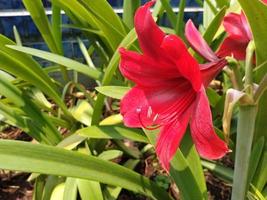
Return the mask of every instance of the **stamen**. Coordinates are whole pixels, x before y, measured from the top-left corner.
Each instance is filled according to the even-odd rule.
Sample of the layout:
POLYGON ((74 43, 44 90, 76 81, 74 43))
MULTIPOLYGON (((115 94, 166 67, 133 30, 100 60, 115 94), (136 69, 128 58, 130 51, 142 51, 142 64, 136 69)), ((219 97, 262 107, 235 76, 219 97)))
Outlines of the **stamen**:
POLYGON ((153 123, 158 119, 159 115, 158 113, 154 116, 153 121, 153 123))
MULTIPOLYGON (((142 109, 141 108, 137 108, 136 111, 138 113, 138 117, 141 125, 142 127, 143 128, 149 130, 154 130, 159 128, 163 125, 157 125, 154 127, 147 127, 142 121, 141 117, 141 113, 142 109)), ((151 107, 149 107, 148 110, 148 114, 150 112, 149 109, 150 108, 151 109, 151 113, 152 111, 151 107)), ((158 115, 159 114, 155 115, 154 120, 157 115, 158 117, 158 115)))
POLYGON ((150 118, 153 113, 151 106, 149 106, 147 114, 147 118, 150 118))

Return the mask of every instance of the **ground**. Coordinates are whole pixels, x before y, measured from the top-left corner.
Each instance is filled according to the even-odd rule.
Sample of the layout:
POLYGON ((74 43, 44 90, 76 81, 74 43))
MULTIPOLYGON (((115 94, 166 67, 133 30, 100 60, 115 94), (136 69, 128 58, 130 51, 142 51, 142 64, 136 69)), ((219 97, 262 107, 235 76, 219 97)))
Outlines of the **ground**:
MULTIPOLYGON (((33 184, 27 181, 29 174, 25 173, 9 171, 4 170, 0 170, 0 200, 31 200, 33 196, 33 184)), ((160 167, 154 167, 159 165, 155 164, 157 161, 154 156, 149 156, 145 159, 138 165, 136 170, 140 173, 154 180, 167 190, 168 190, 173 197, 178 200, 179 198, 179 192, 174 183, 173 185, 167 177, 166 179, 166 174, 160 167)), ((230 199, 231 187, 208 171, 205 171, 205 175, 210 199, 213 200, 226 200, 230 199)), ((9 128, 4 131, 0 132, 0 139, 10 139, 27 141, 31 141, 31 138, 21 131, 15 128, 9 128)), ((143 196, 124 190, 123 189, 119 197, 119 200, 147 200, 147 198, 143 196)), ((232 167, 232 161, 228 158, 221 161, 226 165, 232 167)))

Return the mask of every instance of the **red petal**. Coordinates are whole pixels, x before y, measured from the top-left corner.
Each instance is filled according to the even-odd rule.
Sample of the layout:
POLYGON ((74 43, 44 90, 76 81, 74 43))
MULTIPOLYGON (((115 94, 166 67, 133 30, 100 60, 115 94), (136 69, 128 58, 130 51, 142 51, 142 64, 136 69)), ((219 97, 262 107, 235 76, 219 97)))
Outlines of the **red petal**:
POLYGON ((150 1, 138 9, 136 12, 134 20, 135 24, 135 27, 140 45, 142 50, 143 50, 143 53, 155 58, 156 60, 158 56, 161 56, 160 46, 163 39, 165 35, 164 32, 162 32, 153 19, 152 14, 151 16, 150 8, 154 3, 154 1, 150 1))
POLYGON ((202 79, 203 84, 206 88, 214 78, 219 74, 223 67, 227 65, 227 61, 223 58, 217 61, 204 64, 200 64, 200 70, 202 78, 202 79))
POLYGON ((123 116, 125 125, 131 127, 147 127, 153 125, 163 125, 167 123, 170 123, 185 112, 195 100, 195 93, 188 82, 183 80, 177 81, 162 86, 154 87, 145 88, 147 87, 136 86, 127 93, 121 102, 121 113, 123 116))
POLYGON ((156 152, 160 161, 161 165, 162 163, 163 168, 169 171, 170 163, 170 162, 178 148, 181 140, 185 132, 190 117, 191 111, 191 109, 188 109, 188 110, 185 114, 181 116, 174 122, 166 125, 161 129, 160 134, 158 137, 156 145, 156 152))
POLYGON ((187 49, 187 48, 181 39, 175 35, 169 35, 164 37, 164 39, 161 46, 163 49, 166 55, 168 55, 169 59, 174 63, 181 74, 184 77, 191 82, 191 84, 195 91, 199 90, 202 83, 198 64, 196 60, 190 55, 187 49))
POLYGON ((204 58, 209 61, 214 61, 218 60, 217 56, 215 54, 204 39, 196 28, 191 20, 190 20, 186 23, 185 30, 185 35, 192 48, 204 58))
POLYGON ((138 88, 139 87, 134 87, 125 95, 121 101, 120 108, 120 112, 123 116, 123 120, 125 125, 129 127, 139 127, 148 126, 152 124, 152 119, 154 118, 147 118, 147 115, 149 107, 148 102, 142 89, 138 88))
POLYGON ((203 88, 198 94, 194 111, 193 110, 192 118, 190 124, 191 132, 193 140, 196 146, 196 148, 199 154, 203 157, 209 159, 218 159, 222 157, 228 152, 228 148, 225 142, 218 137, 215 132, 213 128, 212 119, 211 113, 208 100, 203 86, 203 88))
POLYGON ((240 40, 228 37, 224 40, 217 53, 218 56, 221 57, 232 56, 237 59, 240 60, 244 60, 246 56, 246 49, 249 42, 245 41, 240 41, 240 40))
POLYGON ((120 68, 121 73, 127 78, 133 81, 139 85, 146 86, 151 86, 155 87, 157 85, 162 85, 167 79, 171 79, 176 78, 180 76, 180 74, 178 70, 175 66, 176 65, 171 65, 171 63, 161 62, 160 60, 156 61, 150 57, 144 56, 132 51, 128 51, 122 48, 120 50, 121 57, 120 68))
POLYGON ((254 37, 252 37, 252 33, 248 22, 246 17, 243 11, 241 13, 241 21, 243 25, 243 27, 246 33, 248 40, 250 40, 254 37))
POLYGON ((224 19, 223 24, 225 29, 229 36, 230 37, 237 40, 245 42, 249 42, 251 39, 252 38, 249 26, 247 21, 243 13, 239 14, 233 13, 231 13, 224 17, 224 19))

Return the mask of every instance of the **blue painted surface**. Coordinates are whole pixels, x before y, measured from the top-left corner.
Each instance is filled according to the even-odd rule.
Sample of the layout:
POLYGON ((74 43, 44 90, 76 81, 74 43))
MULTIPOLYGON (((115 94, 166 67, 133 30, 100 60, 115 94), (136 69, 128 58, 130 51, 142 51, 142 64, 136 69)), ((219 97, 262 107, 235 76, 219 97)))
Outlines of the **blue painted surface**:
MULTIPOLYGON (((10 38, 13 38, 13 26, 16 26, 21 36, 23 43, 28 46, 39 49, 48 50, 41 37, 38 30, 29 16, 25 16, 21 17, 0 17, 0 33, 10 38)), ((78 58, 82 57, 82 55, 77 44, 76 40, 77 36, 82 37, 82 34, 76 30, 63 28, 63 44, 65 56, 73 58, 78 58)), ((22 0, 0 0, 0 11, 6 9, 24 9, 23 5, 22 0)), ((185 20, 191 18, 197 24, 201 23, 202 19, 202 13, 185 13, 185 20)), ((120 8, 124 2, 121 0, 108 0, 113 7, 120 8)), ((195 0, 187 1, 187 7, 198 6, 195 0)), ((71 23, 67 16, 63 15, 63 24, 69 24, 71 23)), ((48 0, 42 0, 43 4, 46 8, 50 7, 50 4, 48 0)), ((177 7, 179 3, 179 0, 171 0, 172 5, 177 7)), ((160 23, 168 26, 169 23, 167 19, 162 19, 160 23)), ((146 0, 142 0, 142 4, 148 1, 146 0)))
MULTIPOLYGON (((20 9, 24 8, 22 1, 23 0, 0 0, 0 9, 20 9)), ((108 0, 109 3, 114 7, 121 7, 123 3, 123 0, 108 0)), ((187 6, 195 6, 199 5, 193 0, 189 0, 191 1, 187 1, 187 6)), ((43 4, 45 7, 49 7, 50 5, 50 4, 49 0, 42 0, 43 4)), ((171 0, 172 5, 177 6, 179 2, 179 0, 171 0)), ((140 2, 144 3, 148 1, 149 0, 143 0, 140 2)))

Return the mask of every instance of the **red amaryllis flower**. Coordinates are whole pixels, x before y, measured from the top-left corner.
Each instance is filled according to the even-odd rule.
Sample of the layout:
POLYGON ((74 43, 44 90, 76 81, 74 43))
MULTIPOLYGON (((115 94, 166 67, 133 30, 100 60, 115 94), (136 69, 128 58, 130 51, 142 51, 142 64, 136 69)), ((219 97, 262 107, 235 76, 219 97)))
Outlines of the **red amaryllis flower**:
POLYGON ((252 34, 249 25, 245 16, 243 12, 240 13, 242 14, 231 13, 224 17, 223 24, 224 27, 228 35, 224 40, 217 53, 219 57, 231 56, 233 55, 236 59, 240 60, 244 60, 246 56, 246 49, 248 45, 248 44, 252 39, 252 34))
MULTIPOLYGON (((201 156, 210 159, 217 159, 222 157, 228 150, 226 143, 217 136, 213 129, 211 113, 208 100, 205 93, 204 84, 206 80, 201 79, 206 77, 210 78, 210 72, 208 76, 203 76, 195 59, 190 55, 181 39, 174 35, 165 35, 154 21, 149 10, 150 6, 155 2, 151 1, 138 9, 135 16, 135 26, 139 41, 143 54, 141 54, 121 48, 120 51, 121 56, 120 69, 121 73, 136 84, 124 97, 121 102, 121 113, 124 119, 124 124, 129 127, 160 128, 160 133, 157 139, 156 148, 156 152, 160 161, 165 169, 169 170, 169 163, 176 151, 184 134, 188 124, 190 121, 191 134, 197 150, 201 156)), ((207 67, 206 70, 211 69, 211 67, 207 67)))

